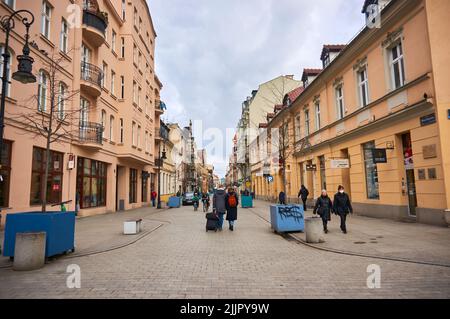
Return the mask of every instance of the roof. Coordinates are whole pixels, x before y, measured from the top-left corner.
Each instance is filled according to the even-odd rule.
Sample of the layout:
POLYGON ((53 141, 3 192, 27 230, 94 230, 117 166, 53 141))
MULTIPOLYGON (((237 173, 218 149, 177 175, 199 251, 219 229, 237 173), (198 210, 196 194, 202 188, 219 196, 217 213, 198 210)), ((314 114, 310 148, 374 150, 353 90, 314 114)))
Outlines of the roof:
POLYGON ((323 60, 325 56, 326 53, 333 52, 339 52, 345 49, 346 45, 342 44, 327 44, 329 45, 324 45, 323 48, 321 55, 321 60, 323 60))
POLYGON ((305 68, 303 71, 302 80, 303 81, 305 81, 308 76, 315 76, 319 75, 322 71, 322 69, 305 68))
POLYGON ((304 90, 304 87, 301 86, 293 90, 287 94, 287 96, 289 99, 292 104, 300 95, 304 90))

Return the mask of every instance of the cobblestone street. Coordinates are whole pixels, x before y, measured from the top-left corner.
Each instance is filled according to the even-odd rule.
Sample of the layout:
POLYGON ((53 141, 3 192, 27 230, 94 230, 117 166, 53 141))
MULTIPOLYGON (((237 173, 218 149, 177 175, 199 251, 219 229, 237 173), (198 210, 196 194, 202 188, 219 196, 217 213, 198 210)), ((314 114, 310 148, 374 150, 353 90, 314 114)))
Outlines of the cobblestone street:
MULTIPOLYGON (((267 222, 257 215, 266 213, 266 203, 258 202, 252 210, 240 209, 238 222, 234 233, 227 229, 219 233, 205 232, 205 218, 202 212, 194 212, 192 207, 159 211, 150 208, 118 215, 100 216, 77 221, 77 233, 89 235, 86 229, 93 229, 95 225, 104 232, 110 231, 111 247, 115 248, 114 240, 119 240, 123 247, 83 257, 61 258, 52 261, 41 270, 30 272, 15 272, 10 268, 0 269, 0 298, 339 298, 450 298, 450 268, 351 256, 318 250, 274 234, 267 222), (120 238, 121 220, 141 214, 144 218, 147 233, 134 243, 127 244, 120 238), (70 263, 81 266, 81 289, 68 289, 65 283, 69 274, 65 271, 70 263), (367 267, 370 263, 381 266, 381 289, 368 289, 366 282, 368 276, 367 267), (108 219, 110 224, 101 224, 108 219)), ((94 236, 90 235, 89 243, 82 243, 90 248, 83 251, 96 251, 94 236)), ((436 227, 436 231, 448 234, 448 230, 436 227)), ((98 248, 107 249, 103 239, 98 248)), ((399 229, 404 226, 398 223, 399 229)))

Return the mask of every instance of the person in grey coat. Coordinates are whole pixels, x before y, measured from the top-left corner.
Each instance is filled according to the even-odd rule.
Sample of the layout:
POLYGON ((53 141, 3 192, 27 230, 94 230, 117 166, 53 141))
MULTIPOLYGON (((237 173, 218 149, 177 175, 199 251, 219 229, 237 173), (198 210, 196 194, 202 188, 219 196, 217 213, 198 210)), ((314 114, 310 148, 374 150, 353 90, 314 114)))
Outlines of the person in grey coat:
POLYGON ((221 185, 218 190, 215 193, 213 197, 213 211, 217 214, 219 218, 218 223, 218 231, 222 231, 224 219, 224 216, 226 212, 226 205, 225 200, 226 194, 225 190, 221 185))
POLYGON ((333 205, 331 200, 327 194, 327 190, 322 190, 321 196, 317 199, 314 209, 313 213, 315 216, 316 212, 322 219, 323 223, 323 228, 325 233, 328 233, 328 230, 327 225, 330 220, 331 222, 331 213, 333 210, 333 205))

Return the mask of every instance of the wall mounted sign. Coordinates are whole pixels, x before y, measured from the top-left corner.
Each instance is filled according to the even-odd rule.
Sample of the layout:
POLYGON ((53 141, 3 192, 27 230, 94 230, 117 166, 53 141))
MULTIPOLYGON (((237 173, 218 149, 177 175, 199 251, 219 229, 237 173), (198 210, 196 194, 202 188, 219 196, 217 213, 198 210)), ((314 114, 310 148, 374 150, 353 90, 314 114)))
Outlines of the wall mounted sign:
POLYGON ((75 155, 73 154, 69 154, 68 161, 68 170, 71 170, 75 168, 75 155))
POLYGON ((433 114, 431 114, 424 116, 420 118, 420 122, 421 126, 431 125, 432 124, 436 123, 436 116, 434 112, 433 114))
POLYGON ((316 171, 317 169, 317 165, 315 164, 310 164, 306 165, 306 170, 309 171, 316 171))
POLYGON ((373 159, 373 163, 376 164, 383 163, 387 163, 387 156, 386 149, 373 149, 372 151, 373 159))
POLYGON ((350 168, 350 163, 349 159, 334 159, 330 160, 330 165, 332 169, 346 169, 350 168))
POLYGON ((419 169, 418 172, 418 176, 419 180, 426 180, 426 170, 424 169, 419 169))
POLYGON ((423 158, 426 159, 436 158, 437 156, 437 149, 436 144, 432 144, 434 145, 429 145, 423 146, 423 158))
POLYGON ((437 168, 429 168, 428 171, 428 177, 429 179, 433 179, 433 180, 437 178, 436 169, 437 168))

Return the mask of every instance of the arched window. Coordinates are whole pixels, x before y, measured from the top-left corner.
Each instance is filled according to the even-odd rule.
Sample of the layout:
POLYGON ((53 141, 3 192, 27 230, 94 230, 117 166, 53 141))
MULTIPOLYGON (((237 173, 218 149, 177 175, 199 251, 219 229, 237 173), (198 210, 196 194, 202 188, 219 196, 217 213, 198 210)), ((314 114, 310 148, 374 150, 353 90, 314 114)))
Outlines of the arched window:
POLYGON ((67 95, 68 90, 66 85, 62 82, 59 83, 59 88, 57 105, 56 109, 57 111, 57 115, 60 120, 63 120, 65 116, 65 110, 67 95))
POLYGON ((39 73, 38 97, 38 110, 44 113, 47 109, 48 85, 48 75, 44 70, 40 70, 39 73))
MULTIPOLYGON (((0 79, 3 75, 3 70, 4 64, 3 66, 4 60, 3 55, 5 52, 5 47, 4 45, 0 45, 0 79)), ((11 73, 11 69, 9 69, 7 73, 8 78, 6 94, 7 97, 10 97, 10 83, 11 73)), ((10 49, 9 52, 8 50, 10 56, 9 61, 11 62, 13 59, 13 55, 10 49)))

